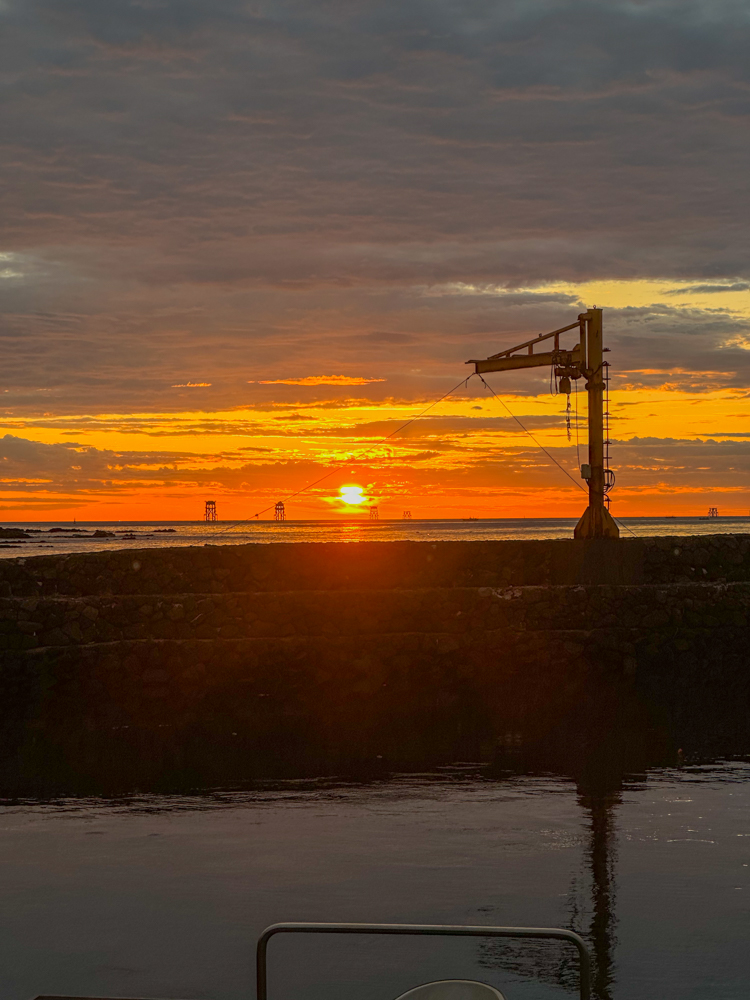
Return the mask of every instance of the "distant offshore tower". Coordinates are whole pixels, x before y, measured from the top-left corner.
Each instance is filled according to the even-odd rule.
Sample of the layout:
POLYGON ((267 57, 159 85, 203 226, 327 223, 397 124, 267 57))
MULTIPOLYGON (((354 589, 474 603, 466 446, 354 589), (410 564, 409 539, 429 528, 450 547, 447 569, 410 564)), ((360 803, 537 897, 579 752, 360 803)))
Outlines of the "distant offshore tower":
POLYGON ((285 507, 284 502, 280 501, 275 504, 275 521, 285 521, 285 507))
POLYGON ((374 505, 369 507, 369 520, 379 520, 379 515, 378 506, 374 505))
POLYGON ((207 500, 205 503, 205 513, 204 518, 206 522, 213 522, 217 521, 217 517, 216 502, 213 500, 207 500))
POLYGON ((410 510, 404 510, 402 515, 402 519, 410 519, 412 518, 412 514, 410 510))

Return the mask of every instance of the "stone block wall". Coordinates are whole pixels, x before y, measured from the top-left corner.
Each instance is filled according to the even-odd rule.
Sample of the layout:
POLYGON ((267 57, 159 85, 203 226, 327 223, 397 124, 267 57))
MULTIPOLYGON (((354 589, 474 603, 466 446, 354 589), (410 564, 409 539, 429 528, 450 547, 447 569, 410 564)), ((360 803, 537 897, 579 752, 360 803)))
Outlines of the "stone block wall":
POLYGON ((268 592, 117 596, 0 598, 0 650, 22 650, 110 643, 120 641, 266 639, 349 636, 374 637, 405 633, 463 635, 486 631, 529 632, 628 629, 667 631, 676 628, 705 628, 744 627, 750 624, 750 583, 688 583, 630 586, 603 585, 448 588, 409 590, 268 592))

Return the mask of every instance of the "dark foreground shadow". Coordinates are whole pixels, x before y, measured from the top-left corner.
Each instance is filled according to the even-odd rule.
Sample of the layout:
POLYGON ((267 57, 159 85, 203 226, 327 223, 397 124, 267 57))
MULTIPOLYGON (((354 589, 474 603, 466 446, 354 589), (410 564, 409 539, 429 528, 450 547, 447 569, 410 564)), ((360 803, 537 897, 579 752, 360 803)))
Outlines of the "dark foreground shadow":
POLYGON ((650 697, 618 682, 581 687, 564 699, 526 698, 488 705, 477 699, 411 699, 391 712, 367 714, 365 698, 356 712, 340 711, 329 718, 318 706, 306 714, 277 708, 266 716, 257 713, 249 720, 224 705, 172 724, 168 717, 109 726, 106 720, 78 719, 73 708, 62 704, 41 723, 37 718, 10 714, 0 730, 0 796, 6 799, 68 795, 121 795, 133 792, 184 792, 218 788, 249 789, 277 781, 326 777, 358 781, 386 780, 393 772, 425 771, 462 760, 481 764, 483 777, 499 780, 513 775, 554 774, 574 780, 596 830, 610 829, 607 809, 614 808, 623 778, 643 775, 648 769, 691 761, 747 754, 747 702, 713 688, 709 697, 650 697))

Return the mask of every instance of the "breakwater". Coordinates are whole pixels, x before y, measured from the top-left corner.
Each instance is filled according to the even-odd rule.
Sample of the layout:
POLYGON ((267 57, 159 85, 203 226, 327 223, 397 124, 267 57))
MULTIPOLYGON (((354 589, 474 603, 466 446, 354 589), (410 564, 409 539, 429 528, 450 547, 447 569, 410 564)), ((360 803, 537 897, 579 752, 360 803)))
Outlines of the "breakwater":
POLYGON ((750 537, 722 535, 592 542, 558 541, 242 545, 92 553, 10 560, 0 563, 0 710, 3 719, 0 791, 32 787, 41 774, 60 788, 89 772, 95 788, 104 770, 127 786, 135 766, 139 782, 152 783, 188 771, 198 781, 238 780, 333 762, 417 759, 423 751, 490 753, 492 748, 544 739, 569 718, 596 730, 610 713, 639 703, 663 724, 679 727, 689 717, 694 739, 727 724, 743 729, 750 698, 750 537))

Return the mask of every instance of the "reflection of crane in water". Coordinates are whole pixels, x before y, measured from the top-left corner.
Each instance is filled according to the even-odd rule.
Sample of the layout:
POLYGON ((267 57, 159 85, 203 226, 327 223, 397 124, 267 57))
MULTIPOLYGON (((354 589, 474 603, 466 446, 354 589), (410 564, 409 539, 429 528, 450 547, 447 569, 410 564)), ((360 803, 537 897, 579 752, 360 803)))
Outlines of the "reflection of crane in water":
MULTIPOLYGON (((584 781, 578 781, 578 803, 588 812, 588 840, 586 844, 584 870, 574 878, 569 898, 568 927, 580 934, 586 940, 592 954, 592 1000, 611 1000, 614 972, 615 924, 615 884, 614 869, 616 857, 614 810, 621 800, 620 790, 601 789, 584 781)), ((527 942, 488 942, 480 947, 479 962, 486 967, 500 968, 518 975, 575 991, 578 986, 577 958, 571 949, 562 946, 531 941, 527 942)))
POLYGON ((594 962, 593 995, 597 1000, 611 1000, 614 969, 616 886, 615 882, 616 844, 614 810, 621 800, 620 791, 602 792, 593 792, 578 785, 578 802, 588 811, 590 834, 586 852, 591 886, 591 915, 588 930, 582 929, 585 937, 593 950, 594 962))
MULTIPOLYGON (((615 970, 616 926, 616 813, 626 776, 643 774, 654 761, 671 759, 671 749, 657 716, 645 709, 639 698, 617 681, 610 686, 583 693, 574 710, 532 743, 510 772, 518 774, 556 774, 568 776, 575 783, 577 801, 585 816, 585 834, 581 862, 568 892, 567 918, 560 922, 586 939, 592 958, 592 1000, 612 1000, 615 970)), ((575 991, 578 982, 576 957, 571 950, 551 945, 541 948, 531 942, 512 950, 509 945, 488 944, 479 955, 480 963, 575 991)), ((508 758, 498 762, 507 774, 508 758)))
MULTIPOLYGON (((588 839, 585 846, 583 871, 574 877, 569 898, 567 927, 579 933, 587 941, 592 955, 592 1000, 612 1000, 616 917, 615 912, 615 875, 616 849, 614 812, 621 799, 620 789, 597 788, 597 783, 578 780, 578 801, 588 814, 588 839)), ((572 949, 549 942, 488 942, 480 947, 479 962, 486 967, 499 968, 525 978, 529 978, 575 991, 578 986, 577 958, 572 949)))

